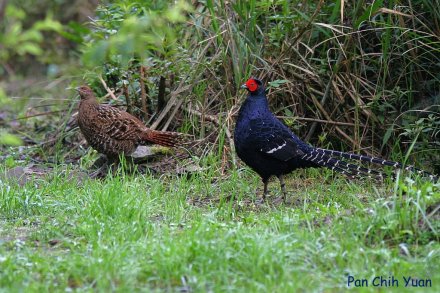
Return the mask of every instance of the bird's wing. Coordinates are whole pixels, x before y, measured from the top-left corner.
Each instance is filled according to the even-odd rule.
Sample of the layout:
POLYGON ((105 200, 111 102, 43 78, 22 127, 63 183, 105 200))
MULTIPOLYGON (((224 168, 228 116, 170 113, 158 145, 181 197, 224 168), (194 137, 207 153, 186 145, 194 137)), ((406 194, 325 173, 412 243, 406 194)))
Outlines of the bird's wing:
POLYGON ((145 126, 137 118, 126 112, 113 107, 107 106, 101 106, 98 110, 98 119, 102 126, 102 131, 110 137, 114 139, 121 140, 134 140, 139 139, 140 133, 145 126))
POLYGON ((258 151, 266 155, 282 161, 286 161, 294 157, 299 156, 305 153, 298 148, 298 142, 293 138, 293 134, 280 120, 259 118, 260 119, 252 119, 249 124, 251 132, 255 134, 249 137, 251 146, 258 151))

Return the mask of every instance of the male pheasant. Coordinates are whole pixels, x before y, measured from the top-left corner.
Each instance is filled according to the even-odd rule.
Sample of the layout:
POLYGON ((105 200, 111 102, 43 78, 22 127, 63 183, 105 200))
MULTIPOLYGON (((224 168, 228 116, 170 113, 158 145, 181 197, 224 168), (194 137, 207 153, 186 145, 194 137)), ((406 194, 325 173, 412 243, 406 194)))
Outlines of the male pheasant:
POLYGON ((127 156, 133 153, 139 145, 156 144, 172 147, 180 144, 182 140, 183 135, 175 132, 168 132, 152 130, 148 128, 138 119, 127 112, 107 105, 100 105, 90 87, 84 85, 77 88, 79 94, 81 99, 79 104, 78 123, 81 131, 92 148, 105 155, 111 161, 115 161, 119 159, 119 155, 123 154, 127 156))
MULTIPOLYGON (((362 176, 384 178, 381 172, 346 162, 335 157, 357 160, 399 168, 404 168, 401 163, 385 160, 379 158, 312 147, 300 139, 269 110, 268 102, 266 97, 265 88, 260 80, 251 78, 241 87, 248 90, 249 94, 240 108, 234 134, 234 141, 237 155, 240 159, 254 170, 262 179, 264 186, 263 201, 268 193, 268 181, 271 176, 276 175, 280 182, 284 200, 286 194, 285 185, 283 179, 283 175, 291 172, 296 169, 312 167, 325 167, 346 175, 352 178, 362 176)), ((415 171, 434 180, 438 180, 436 176, 410 166, 406 166, 405 170, 415 171)))

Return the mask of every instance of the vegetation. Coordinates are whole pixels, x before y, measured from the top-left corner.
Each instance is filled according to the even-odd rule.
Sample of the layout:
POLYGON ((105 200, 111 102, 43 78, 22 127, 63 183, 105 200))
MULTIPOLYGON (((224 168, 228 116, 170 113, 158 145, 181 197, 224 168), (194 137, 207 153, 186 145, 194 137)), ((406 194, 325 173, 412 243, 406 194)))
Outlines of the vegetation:
MULTIPOLYGON (((433 0, 353 1, 256 0, 250 1, 176 1, 114 0, 98 5, 97 1, 40 1, 0 1, 0 159, 3 163, 0 169, 0 288, 15 291, 113 290, 118 291, 339 291, 347 286, 347 276, 370 280, 376 276, 395 276, 399 281, 399 293, 404 287, 403 276, 432 280, 432 287, 423 290, 436 292, 440 288, 439 235, 440 184, 400 173, 394 182, 349 181, 325 171, 309 170, 292 174, 287 182, 293 204, 255 205, 256 193, 261 194, 259 178, 235 159, 231 137, 236 113, 245 95, 238 87, 251 75, 268 81, 270 107, 301 137, 314 145, 382 156, 440 174, 440 4, 433 0), (91 166, 97 155, 86 146, 75 125, 76 95, 72 88, 83 83, 89 83, 105 103, 123 106, 153 128, 177 130, 191 134, 202 144, 193 154, 193 161, 202 170, 182 176, 168 170, 165 174, 114 174, 101 181, 89 179, 83 171, 91 166)), ((273 183, 274 197, 280 192, 273 183)))
POLYGON ((371 280, 372 276, 395 276, 401 285, 395 291, 405 290, 403 276, 432 280, 433 287, 424 289, 428 292, 437 290, 440 280, 439 273, 438 212, 432 209, 432 204, 439 201, 438 185, 408 181, 392 191, 361 182, 347 183, 345 179, 331 177, 330 173, 308 172, 308 181, 294 175, 290 179, 291 196, 300 201, 294 206, 257 206, 253 203, 255 187, 259 185, 258 178, 249 172, 231 171, 227 179, 213 170, 186 178, 172 175, 159 178, 154 176, 110 177, 103 181, 89 180, 78 182, 69 179, 69 174, 31 180, 24 186, 3 186, 0 201, 3 217, 0 252, 0 286, 15 291, 25 287, 34 291, 63 291, 69 288, 74 290, 125 291, 266 291, 291 292, 301 289, 309 291, 336 290, 346 288, 348 275, 371 280), (403 195, 403 188, 409 191, 403 195))

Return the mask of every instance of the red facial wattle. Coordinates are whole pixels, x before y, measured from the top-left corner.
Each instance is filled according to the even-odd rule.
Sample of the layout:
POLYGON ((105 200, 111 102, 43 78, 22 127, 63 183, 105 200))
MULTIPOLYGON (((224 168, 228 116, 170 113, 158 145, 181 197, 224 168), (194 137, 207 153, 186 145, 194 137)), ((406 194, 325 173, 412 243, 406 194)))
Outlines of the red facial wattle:
POLYGON ((258 85, 256 81, 254 79, 250 79, 246 82, 246 86, 249 91, 252 92, 256 91, 258 89, 258 85))

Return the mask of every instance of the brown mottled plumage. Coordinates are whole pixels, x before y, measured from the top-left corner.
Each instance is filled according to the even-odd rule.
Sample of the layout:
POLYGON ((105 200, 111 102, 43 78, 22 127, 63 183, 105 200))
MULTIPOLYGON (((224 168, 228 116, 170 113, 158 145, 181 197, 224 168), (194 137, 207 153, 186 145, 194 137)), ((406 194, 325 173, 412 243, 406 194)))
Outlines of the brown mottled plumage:
POLYGON ((87 86, 82 86, 77 89, 81 99, 79 106, 78 123, 81 130, 87 141, 94 149, 112 159, 117 159, 120 154, 130 155, 140 145, 153 144, 151 143, 167 146, 177 146, 180 142, 183 135, 173 132, 167 132, 152 130, 148 128, 138 119, 127 112, 121 110, 107 105, 100 105, 97 100, 92 90, 87 86))

